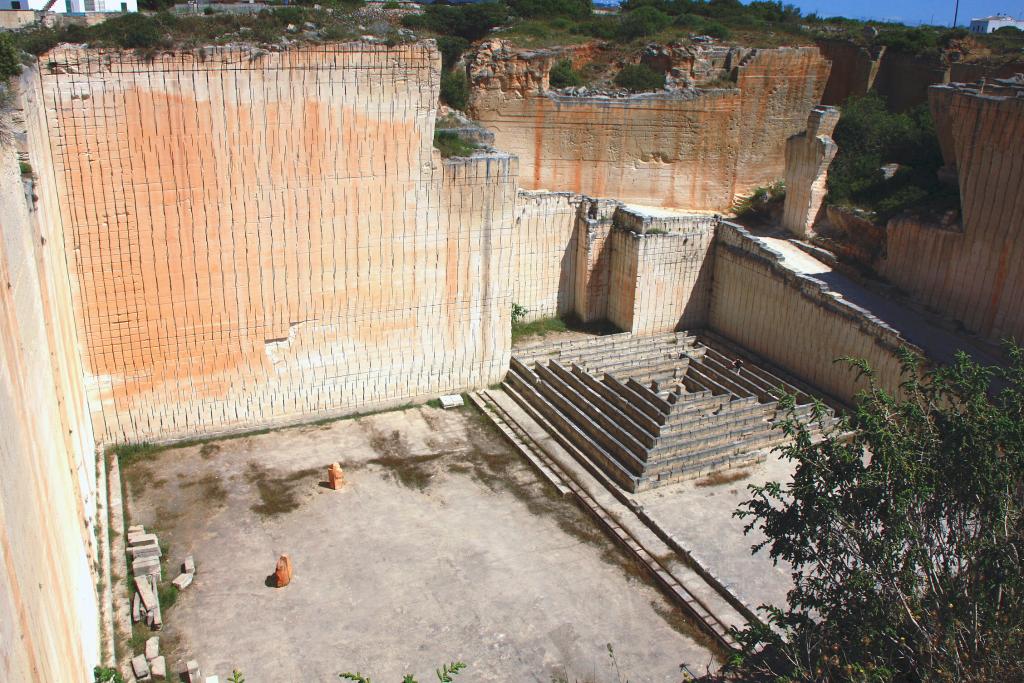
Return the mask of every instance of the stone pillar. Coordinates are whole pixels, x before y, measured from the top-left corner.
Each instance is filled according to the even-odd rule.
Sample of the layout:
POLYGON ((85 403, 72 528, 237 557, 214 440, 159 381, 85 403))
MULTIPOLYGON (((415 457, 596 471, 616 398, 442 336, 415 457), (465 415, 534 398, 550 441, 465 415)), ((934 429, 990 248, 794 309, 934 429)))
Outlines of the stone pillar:
POLYGON ((783 220, 784 227, 798 237, 806 237, 811 232, 826 193, 827 170, 839 149, 831 137, 839 118, 839 110, 834 107, 819 106, 813 109, 809 116, 806 132, 790 137, 786 146, 786 193, 783 220))

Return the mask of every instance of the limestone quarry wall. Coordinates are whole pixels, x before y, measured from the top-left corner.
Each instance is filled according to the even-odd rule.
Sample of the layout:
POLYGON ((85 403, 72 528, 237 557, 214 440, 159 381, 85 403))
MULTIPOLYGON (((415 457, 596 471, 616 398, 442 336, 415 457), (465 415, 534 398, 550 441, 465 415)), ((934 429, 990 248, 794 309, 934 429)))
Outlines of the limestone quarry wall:
POLYGON ((620 329, 638 334, 648 334, 706 327, 714 263, 713 252, 715 230, 719 220, 716 216, 686 215, 652 215, 622 206, 614 213, 615 228, 610 237, 611 254, 608 299, 608 319, 620 329))
POLYGON ((72 286, 98 438, 101 442, 169 439, 396 403, 409 398, 496 382, 508 364, 512 211, 517 171, 515 160, 501 154, 442 163, 432 144, 441 63, 436 48, 427 43, 391 47, 359 43, 298 48, 274 53, 238 48, 161 55, 149 61, 128 53, 59 49, 42 59, 54 68, 42 78, 57 182, 65 222, 72 286))
POLYGON ((928 101, 928 90, 931 85, 953 82, 973 82, 983 78, 1007 78, 1024 71, 1024 62, 988 63, 982 61, 949 63, 940 56, 915 56, 892 51, 883 46, 867 48, 840 39, 821 39, 817 44, 832 66, 821 102, 827 105, 842 105, 850 96, 861 96, 873 90, 879 93, 894 111, 904 111, 928 101))
POLYGON ((932 308, 961 322, 970 330, 997 341, 1011 336, 1024 340, 1024 306, 1020 306, 1024 284, 1024 197, 1020 190, 1024 185, 1024 100, 1014 94, 982 96, 950 86, 938 86, 931 89, 932 107, 947 163, 955 167, 959 182, 962 205, 962 231, 954 231, 932 226, 915 219, 895 219, 888 225, 886 255, 877 265, 880 274, 932 308))
POLYGON ((629 97, 571 96, 547 91, 545 73, 549 59, 537 66, 531 53, 515 53, 491 44, 480 51, 469 68, 473 91, 470 108, 475 118, 495 133, 496 146, 520 158, 520 183, 523 188, 569 191, 647 205, 716 210, 730 208, 736 196, 783 177, 785 139, 803 130, 808 114, 821 98, 830 66, 816 48, 785 48, 755 51, 738 66, 736 88, 644 94, 629 97))
POLYGON ((913 348, 894 330, 864 310, 832 296, 826 283, 782 267, 779 254, 738 226, 725 222, 719 224, 715 249, 714 281, 709 314, 709 327, 837 399, 851 404, 856 393, 867 386, 847 364, 832 362, 843 355, 867 360, 883 386, 894 388, 899 386, 900 366, 896 351, 901 345, 913 348))
POLYGON ((520 191, 517 196, 512 243, 512 301, 527 308, 526 321, 566 315, 573 312, 575 304, 575 289, 578 222, 584 198, 577 194, 520 191))
POLYGON ((612 234, 612 269, 609 292, 608 319, 620 329, 638 334, 653 334, 681 329, 694 329, 706 326, 713 262, 710 257, 715 232, 713 228, 685 233, 652 234, 642 235, 624 230, 615 230, 612 234))
POLYGON ((0 283, 0 381, 0 568, 0 681, 92 681, 91 668, 100 661, 99 610, 92 565, 98 556, 95 540, 96 493, 95 454, 76 342, 75 327, 68 293, 60 215, 56 210, 52 171, 42 127, 37 74, 29 69, 22 80, 20 103, 29 138, 24 151, 36 177, 24 186, 14 147, 0 148, 0 283))

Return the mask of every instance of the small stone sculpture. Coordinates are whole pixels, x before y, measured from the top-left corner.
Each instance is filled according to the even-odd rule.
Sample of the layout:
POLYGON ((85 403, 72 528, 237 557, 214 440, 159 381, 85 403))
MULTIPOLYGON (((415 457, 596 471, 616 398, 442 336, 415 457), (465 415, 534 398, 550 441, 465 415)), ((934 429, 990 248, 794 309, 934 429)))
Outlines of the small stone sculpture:
POLYGON ((334 490, 339 490, 344 485, 345 481, 344 473, 339 463, 335 462, 328 469, 328 486, 334 490))
POLYGON ((292 563, 288 554, 282 554, 278 560, 276 566, 274 577, 275 586, 279 588, 286 586, 290 583, 292 576, 292 563))

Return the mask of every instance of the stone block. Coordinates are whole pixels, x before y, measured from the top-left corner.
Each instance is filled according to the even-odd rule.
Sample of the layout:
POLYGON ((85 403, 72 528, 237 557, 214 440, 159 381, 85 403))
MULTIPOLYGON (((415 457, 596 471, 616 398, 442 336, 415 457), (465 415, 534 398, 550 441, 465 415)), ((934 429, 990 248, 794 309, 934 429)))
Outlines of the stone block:
POLYGON ((457 394, 450 395, 443 395, 439 397, 442 408, 447 409, 455 408, 464 406, 464 401, 461 395, 457 394))
POLYGON ((158 538, 155 534, 145 533, 128 533, 128 543, 129 547, 133 547, 141 545, 158 545, 158 538))
POLYGON ((151 661, 159 656, 159 636, 155 636, 147 639, 145 646, 145 656, 147 660, 151 661))
POLYGON ((142 534, 146 533, 143 525, 132 525, 127 528, 127 532, 129 535, 136 534, 134 535, 142 534))
POLYGON ((193 576, 191 573, 182 573, 172 581, 173 585, 180 590, 183 590, 192 584, 193 576))
POLYGON ((148 580, 144 577, 136 576, 134 580, 137 592, 136 594, 140 597, 142 604, 146 611, 150 611, 156 609, 158 605, 158 599, 156 594, 153 590, 148 580))
POLYGON ((194 557, 195 556, 191 555, 186 556, 182 565, 182 572, 185 573, 194 574, 196 570, 195 565, 194 557))
POLYGON ((127 552, 131 555, 133 559, 154 557, 159 558, 162 554, 158 545, 154 544, 148 544, 146 545, 140 545, 129 548, 127 552))
POLYGON ((149 576, 147 575, 159 576, 161 572, 159 558, 147 557, 145 558, 136 558, 132 563, 133 572, 136 577, 149 576))
POLYGON ((133 623, 138 623, 142 618, 142 610, 141 599, 137 591, 132 598, 132 619, 133 623))
POLYGON ((161 655, 154 658, 150 663, 151 674, 154 679, 164 680, 167 676, 166 662, 165 657, 161 655))
POLYGON ((185 666, 185 669, 183 677, 190 683, 200 683, 202 679, 198 661, 196 660, 188 660, 185 666))
POLYGON ((135 678, 140 681, 144 681, 151 680, 151 674, 148 662, 144 655, 137 655, 132 658, 132 668, 135 678))

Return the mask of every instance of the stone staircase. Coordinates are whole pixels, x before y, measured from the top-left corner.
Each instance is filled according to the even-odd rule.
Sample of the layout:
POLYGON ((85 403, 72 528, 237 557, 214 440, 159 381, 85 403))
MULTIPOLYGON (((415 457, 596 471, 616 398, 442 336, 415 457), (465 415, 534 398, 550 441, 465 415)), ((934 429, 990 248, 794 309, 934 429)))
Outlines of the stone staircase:
POLYGON ((813 398, 778 375, 758 365, 722 340, 682 332, 641 337, 623 334, 516 349, 503 387, 518 403, 539 415, 622 488, 634 492, 763 459, 767 450, 785 440, 781 431, 772 428, 779 415, 778 399, 784 391, 796 397, 798 416, 810 417, 813 398))

